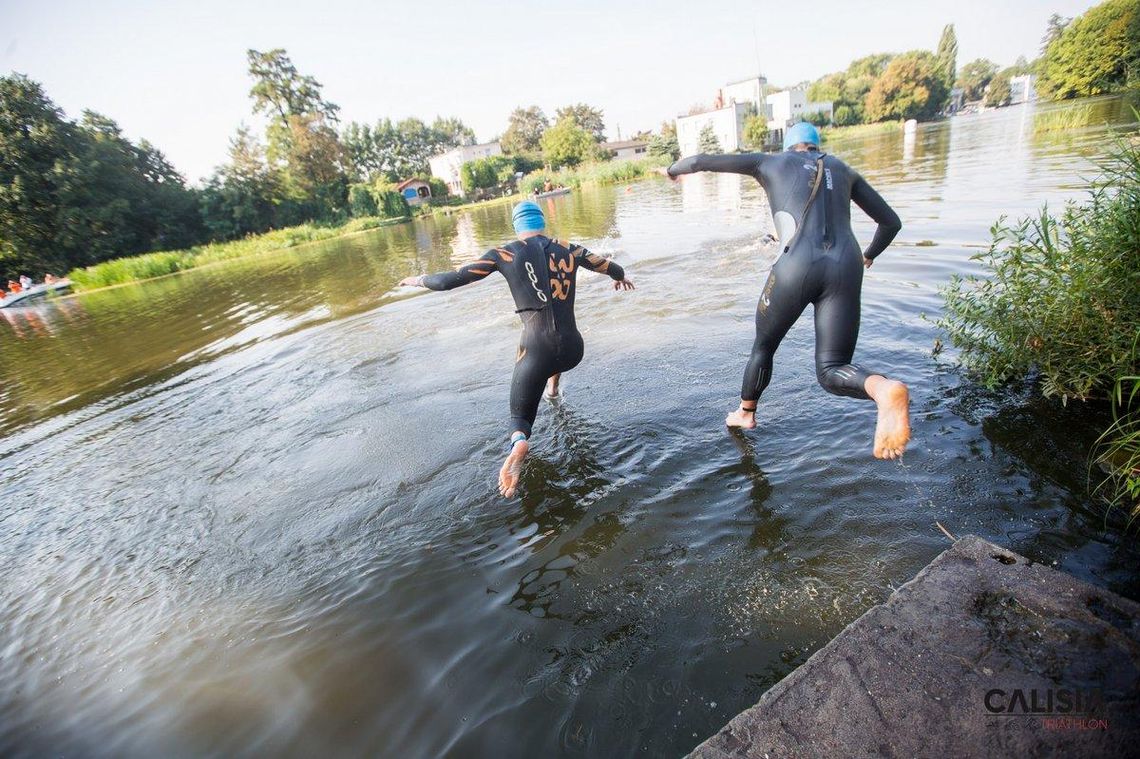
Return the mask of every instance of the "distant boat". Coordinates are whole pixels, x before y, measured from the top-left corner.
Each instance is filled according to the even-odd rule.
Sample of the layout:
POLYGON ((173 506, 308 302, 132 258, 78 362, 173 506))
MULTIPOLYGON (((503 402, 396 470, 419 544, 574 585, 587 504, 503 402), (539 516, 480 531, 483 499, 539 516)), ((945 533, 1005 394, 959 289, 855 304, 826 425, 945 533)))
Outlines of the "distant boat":
POLYGON ((49 284, 43 283, 26 288, 17 293, 7 293, 0 301, 0 308, 6 308, 18 305, 30 305, 29 301, 48 294, 60 292, 70 289, 71 283, 69 279, 64 278, 49 284))
POLYGON ((571 188, 563 187, 549 191, 540 193, 533 196, 536 199, 540 199, 558 196, 571 193, 571 188))

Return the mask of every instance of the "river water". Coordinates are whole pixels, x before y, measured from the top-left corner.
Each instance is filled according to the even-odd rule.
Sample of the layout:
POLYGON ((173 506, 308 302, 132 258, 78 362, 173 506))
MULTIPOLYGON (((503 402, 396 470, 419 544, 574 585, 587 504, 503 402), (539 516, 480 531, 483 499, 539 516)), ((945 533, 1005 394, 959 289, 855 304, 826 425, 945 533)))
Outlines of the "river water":
MULTIPOLYGON (((519 326, 501 278, 446 294, 394 291, 402 276, 450 267, 510 238, 506 206, 428 220, 0 314, 0 754, 171 756, 214 754, 473 756, 679 756, 709 735, 949 545, 934 521, 956 534, 974 533, 1133 598, 1140 597, 1140 557, 1087 494, 1085 451, 1104 420, 1088 409, 981 391, 960 378, 952 350, 935 355, 940 288, 987 244, 993 221, 1079 196, 1096 158, 1110 149, 1102 122, 1126 112, 1117 101, 1101 101, 1084 129, 1043 133, 1042 112, 1025 105, 921 127, 915 137, 883 133, 828 146, 864 174, 900 212, 905 229, 866 277, 858 362, 911 384, 915 438, 901 464, 871 458, 872 404, 826 395, 815 382, 809 314, 788 334, 754 434, 729 434, 721 420, 736 402, 758 291, 777 251, 760 240, 772 225, 761 189, 749 179, 712 175, 586 190, 547 204, 552 230, 620 261, 639 289, 615 294, 605 278, 582 272, 577 303, 587 357, 566 379, 564 403, 541 410, 519 498, 507 501, 496 494, 496 473, 505 449, 506 403, 519 326)), ((858 236, 868 241, 872 224, 856 211, 858 236)))

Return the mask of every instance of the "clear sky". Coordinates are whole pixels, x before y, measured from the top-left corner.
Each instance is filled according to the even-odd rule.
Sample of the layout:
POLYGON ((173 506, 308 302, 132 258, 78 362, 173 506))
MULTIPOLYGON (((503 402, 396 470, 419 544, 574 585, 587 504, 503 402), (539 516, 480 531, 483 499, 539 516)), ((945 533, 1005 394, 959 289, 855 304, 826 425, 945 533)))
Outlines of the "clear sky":
POLYGON ((24 73, 43 84, 49 96, 74 119, 87 107, 117 120, 131 139, 148 138, 193 182, 224 160, 229 137, 242 121, 251 122, 245 50, 284 47, 300 71, 322 82, 326 98, 340 105, 343 122, 455 115, 474 128, 480 141, 500 135, 514 106, 538 104, 550 115, 560 105, 582 101, 603 109, 610 138, 652 128, 697 104, 710 102, 718 86, 762 71, 772 83, 786 86, 846 67, 851 60, 869 53, 935 47, 944 24, 954 22, 959 43, 958 65, 982 56, 1008 66, 1020 55, 1035 58, 1050 13, 1075 16, 1096 3, 1086 0, 1014 0, 749 2, 738 0, 564 0, 560 2, 454 2, 450 0, 352 2, 348 0, 249 2, 238 0, 55 2, 48 0, 0 0, 0 71, 24 73))

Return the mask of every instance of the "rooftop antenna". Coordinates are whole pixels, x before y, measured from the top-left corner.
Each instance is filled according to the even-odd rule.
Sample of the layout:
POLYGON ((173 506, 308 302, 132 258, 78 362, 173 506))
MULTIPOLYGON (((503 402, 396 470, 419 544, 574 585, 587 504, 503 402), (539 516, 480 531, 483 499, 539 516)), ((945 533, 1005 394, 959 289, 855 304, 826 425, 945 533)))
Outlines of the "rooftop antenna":
POLYGON ((754 17, 753 29, 754 43, 754 50, 756 58, 758 82, 759 98, 757 106, 762 116, 767 120, 766 107, 766 98, 764 90, 764 79, 762 74, 760 57, 758 39, 758 19, 754 17))

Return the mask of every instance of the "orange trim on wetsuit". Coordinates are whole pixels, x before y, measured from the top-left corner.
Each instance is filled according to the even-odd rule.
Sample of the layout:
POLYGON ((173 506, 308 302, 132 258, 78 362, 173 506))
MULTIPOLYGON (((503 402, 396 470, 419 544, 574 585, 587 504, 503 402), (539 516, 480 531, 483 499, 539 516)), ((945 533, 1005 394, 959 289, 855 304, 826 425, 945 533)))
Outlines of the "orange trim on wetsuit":
POLYGON ((456 271, 429 275, 422 279, 424 286, 434 290, 448 290, 481 280, 492 271, 498 271, 507 281, 524 327, 517 354, 511 389, 511 431, 521 431, 529 436, 546 382, 553 375, 574 368, 583 357, 584 345, 575 321, 574 310, 577 270, 583 268, 605 273, 616 281, 624 280, 625 272, 621 266, 578 246, 539 235, 510 243, 487 252, 479 260, 463 266, 456 271))

